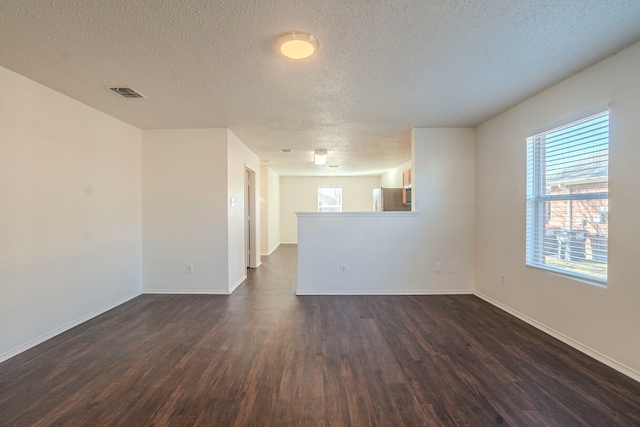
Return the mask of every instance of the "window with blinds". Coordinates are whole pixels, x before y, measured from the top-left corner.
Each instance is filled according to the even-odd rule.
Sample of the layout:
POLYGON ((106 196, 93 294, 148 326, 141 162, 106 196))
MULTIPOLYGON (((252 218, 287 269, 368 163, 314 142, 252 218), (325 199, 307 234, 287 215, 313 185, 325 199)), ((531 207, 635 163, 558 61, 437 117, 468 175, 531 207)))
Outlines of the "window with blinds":
POLYGON ((606 111, 527 138, 527 196, 526 265, 601 282, 607 282, 608 250, 608 187, 609 146, 609 112, 606 111))

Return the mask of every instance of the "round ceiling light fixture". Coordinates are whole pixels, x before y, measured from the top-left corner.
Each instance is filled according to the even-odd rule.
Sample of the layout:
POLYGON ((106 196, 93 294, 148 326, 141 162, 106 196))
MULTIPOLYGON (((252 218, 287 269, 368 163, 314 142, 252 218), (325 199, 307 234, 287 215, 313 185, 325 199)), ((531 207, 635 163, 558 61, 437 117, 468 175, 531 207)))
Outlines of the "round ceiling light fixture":
POLYGON ((306 59, 314 55, 314 54, 319 48, 319 42, 317 38, 310 34, 296 31, 281 34, 276 40, 276 44, 281 54, 288 58, 299 60, 306 59))

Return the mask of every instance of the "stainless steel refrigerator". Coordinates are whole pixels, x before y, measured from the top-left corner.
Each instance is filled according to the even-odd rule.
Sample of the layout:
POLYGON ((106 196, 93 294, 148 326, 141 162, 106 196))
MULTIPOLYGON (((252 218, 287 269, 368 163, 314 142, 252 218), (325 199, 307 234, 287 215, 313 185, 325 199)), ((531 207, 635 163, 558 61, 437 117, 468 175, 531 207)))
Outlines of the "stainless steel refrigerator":
POLYGON ((402 203, 402 188, 386 188, 381 187, 373 189, 373 212, 388 211, 411 211, 411 205, 402 203))

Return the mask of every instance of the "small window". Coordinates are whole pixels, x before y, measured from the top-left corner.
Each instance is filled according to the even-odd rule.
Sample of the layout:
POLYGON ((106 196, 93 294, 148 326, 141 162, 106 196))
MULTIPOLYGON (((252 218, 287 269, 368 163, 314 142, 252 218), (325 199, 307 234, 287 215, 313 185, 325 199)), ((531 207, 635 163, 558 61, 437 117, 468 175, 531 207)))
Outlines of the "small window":
POLYGON ((603 282, 607 282, 608 264, 608 178, 609 156, 609 115, 608 111, 527 138, 527 202, 526 261, 527 265, 603 282))
POLYGON ((342 212, 342 188, 318 188, 318 212, 342 212))

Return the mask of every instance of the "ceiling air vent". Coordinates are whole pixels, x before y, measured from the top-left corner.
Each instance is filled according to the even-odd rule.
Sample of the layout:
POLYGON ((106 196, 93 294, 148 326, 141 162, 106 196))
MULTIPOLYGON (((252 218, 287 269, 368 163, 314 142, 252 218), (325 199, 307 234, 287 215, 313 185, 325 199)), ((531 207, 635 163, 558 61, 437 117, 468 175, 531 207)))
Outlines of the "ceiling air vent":
POLYGON ((128 87, 109 87, 108 89, 121 96, 125 98, 145 98, 144 96, 133 89, 128 87))

